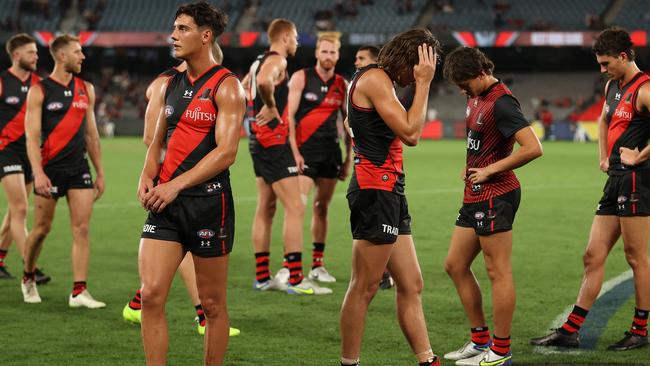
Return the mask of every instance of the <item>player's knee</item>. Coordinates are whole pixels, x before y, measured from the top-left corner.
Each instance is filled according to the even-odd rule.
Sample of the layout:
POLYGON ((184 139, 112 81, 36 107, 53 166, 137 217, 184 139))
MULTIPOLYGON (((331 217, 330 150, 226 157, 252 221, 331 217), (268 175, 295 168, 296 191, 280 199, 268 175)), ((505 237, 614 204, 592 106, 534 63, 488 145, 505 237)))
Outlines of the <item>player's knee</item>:
POLYGON ((379 288, 379 281, 365 281, 355 280, 357 281, 352 281, 351 286, 351 290, 356 292, 361 295, 365 302, 369 303, 373 298, 377 292, 379 288))
POLYGON ((648 266, 648 259, 644 252, 635 249, 625 245, 624 251, 626 260, 630 267, 634 270, 643 266, 648 266))
POLYGON ((28 205, 26 202, 21 202, 21 203, 10 206, 11 216, 10 220, 18 219, 19 220, 23 220, 25 219, 27 215, 28 205))
POLYGON ((583 263, 585 270, 592 270, 597 269, 603 266, 605 262, 606 256, 592 250, 586 250, 583 256, 583 263))
POLYGON ((468 268, 458 263, 456 263, 448 258, 445 262, 444 267, 447 274, 452 278, 454 278, 462 275, 466 273, 468 269, 468 268))
POLYGON ((201 298, 201 304, 204 312, 206 316, 206 318, 211 319, 218 318, 226 314, 226 304, 223 300, 216 297, 201 298))
POLYGON ((145 284, 141 290, 141 297, 142 307, 148 309, 160 309, 164 308, 165 299, 163 293, 162 289, 157 286, 153 285, 149 285, 145 284))
POLYGON ((31 235, 33 235, 37 241, 43 240, 49 233, 51 229, 51 223, 37 223, 32 229, 31 235))
POLYGON ((492 265, 490 266, 486 266, 486 271, 489 278, 491 282, 498 282, 506 280, 512 278, 512 272, 511 268, 507 266, 492 265))
POLYGON ((422 293, 424 285, 422 276, 421 275, 412 278, 408 278, 408 280, 397 283, 396 289, 399 294, 404 295, 413 296, 418 295, 418 296, 422 293))
POLYGON ((329 204, 329 203, 323 200, 316 200, 313 205, 313 212, 315 216, 324 217, 326 218, 328 214, 329 204))
POLYGON ((296 199, 291 201, 291 202, 287 204, 287 207, 284 207, 286 213, 290 215, 296 216, 300 216, 300 217, 304 216, 304 212, 305 206, 300 199, 296 199))
POLYGON ((84 238, 89 236, 89 227, 88 223, 81 223, 77 224, 74 224, 72 228, 72 232, 74 237, 80 237, 84 238))

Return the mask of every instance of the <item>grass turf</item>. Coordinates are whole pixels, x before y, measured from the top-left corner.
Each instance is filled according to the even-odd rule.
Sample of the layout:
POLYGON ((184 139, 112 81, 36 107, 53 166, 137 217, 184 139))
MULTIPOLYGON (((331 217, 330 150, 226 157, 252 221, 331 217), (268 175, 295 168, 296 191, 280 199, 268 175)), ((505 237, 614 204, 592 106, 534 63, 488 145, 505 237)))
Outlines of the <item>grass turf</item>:
MULTIPOLYGON (((0 363, 4 365, 111 365, 144 364, 139 328, 122 321, 121 311, 138 286, 137 255, 139 236, 146 215, 134 197, 145 150, 138 138, 118 138, 102 142, 108 190, 95 207, 91 223, 92 251, 88 283, 95 298, 108 302, 107 308, 100 310, 70 309, 66 304, 71 285, 69 218, 65 201, 59 203, 52 232, 47 239, 39 262, 54 279, 49 285, 38 287, 44 303, 35 305, 22 303, 18 280, 0 281, 0 363)), ((545 156, 516 172, 522 182, 522 202, 515 222, 513 264, 518 298, 512 333, 514 362, 528 364, 605 363, 650 365, 650 348, 622 353, 605 352, 606 346, 618 340, 630 325, 634 306, 633 295, 611 318, 596 350, 578 355, 562 354, 542 355, 534 353, 527 339, 545 334, 552 320, 575 300, 582 272, 582 256, 592 218, 606 178, 598 169, 596 144, 558 143, 545 144, 545 156)), ((333 296, 297 297, 279 293, 261 293, 253 291, 254 265, 250 231, 255 205, 255 192, 252 167, 246 140, 242 140, 237 162, 231 171, 237 213, 235 245, 230 264, 228 301, 231 323, 242 330, 241 336, 231 339, 226 360, 227 365, 336 365, 339 357, 338 312, 350 275, 351 239, 345 193, 347 183, 339 184, 330 211, 330 227, 325 259, 327 268, 337 277, 333 296)), ((440 356, 459 347, 468 338, 468 325, 452 283, 444 272, 443 265, 454 221, 461 203, 462 187, 459 174, 464 161, 463 141, 423 141, 415 148, 406 148, 407 195, 413 222, 413 232, 425 284, 423 303, 433 350, 440 356)), ((364 365, 414 365, 415 361, 399 329, 394 311, 394 290, 379 292, 369 309, 361 357, 364 365)), ((169 365, 201 364, 202 360, 202 339, 196 332, 193 320, 195 314, 181 281, 176 279, 166 306, 170 335, 169 365)), ((271 267, 275 272, 281 265, 281 229, 282 210, 277 211, 272 244, 271 267)), ((611 278, 628 269, 620 242, 613 250, 607 265, 606 278, 611 278)), ((482 260, 478 258, 473 268, 483 287, 484 303, 490 324, 490 291, 482 260)), ((304 262, 307 268, 311 261, 311 244, 308 222, 310 215, 308 208, 305 229, 304 262)), ((14 275, 20 275, 20 259, 12 247, 6 263, 14 275)), ((0 207, 7 206, 3 196, 0 207)), ((454 364, 443 360, 443 365, 454 364)))

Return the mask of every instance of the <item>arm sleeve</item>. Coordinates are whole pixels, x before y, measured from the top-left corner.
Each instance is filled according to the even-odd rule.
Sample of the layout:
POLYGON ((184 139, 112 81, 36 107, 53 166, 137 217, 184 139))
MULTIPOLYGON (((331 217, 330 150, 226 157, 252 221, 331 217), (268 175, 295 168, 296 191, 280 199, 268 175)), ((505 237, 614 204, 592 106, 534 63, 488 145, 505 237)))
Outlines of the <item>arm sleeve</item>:
POLYGON ((509 138, 521 129, 529 126, 529 122, 524 117, 518 101, 512 95, 503 95, 495 101, 494 110, 494 115, 497 127, 503 136, 509 138))

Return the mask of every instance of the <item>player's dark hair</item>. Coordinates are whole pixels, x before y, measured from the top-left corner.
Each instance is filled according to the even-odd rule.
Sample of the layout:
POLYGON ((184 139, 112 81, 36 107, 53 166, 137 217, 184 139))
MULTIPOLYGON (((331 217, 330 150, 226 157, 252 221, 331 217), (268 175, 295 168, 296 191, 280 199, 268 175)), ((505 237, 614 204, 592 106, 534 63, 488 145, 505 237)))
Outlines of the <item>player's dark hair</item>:
POLYGON ((450 82, 457 84, 477 77, 482 74, 488 75, 492 75, 494 68, 494 63, 482 52, 478 48, 466 47, 462 46, 457 48, 447 55, 444 61, 443 73, 445 78, 450 82))
POLYGON ((380 50, 378 47, 371 45, 364 45, 357 50, 360 51, 368 51, 369 54, 372 60, 375 61, 379 58, 378 57, 380 50))
POLYGON ((630 61, 634 61, 635 57, 635 53, 633 49, 633 43, 629 34, 625 29, 618 27, 611 27, 601 32, 598 36, 592 48, 593 52, 597 55, 618 57, 622 53, 626 53, 630 61))
POLYGON ((6 51, 11 59, 12 54, 16 49, 28 44, 36 43, 36 39, 26 33, 20 33, 13 36, 7 41, 6 46, 6 51))
POLYGON ((80 42, 79 38, 75 36, 68 34, 63 34, 56 37, 51 41, 49 46, 52 57, 56 60, 56 53, 62 48, 73 42, 80 42))
POLYGON ((422 28, 417 28, 406 31, 399 34, 394 37, 386 44, 381 49, 378 56, 378 63, 389 76, 392 80, 396 80, 399 73, 407 69, 412 69, 419 61, 418 47, 424 43, 432 47, 435 53, 439 53, 440 49, 440 43, 429 30, 422 28))
POLYGON ((201 1, 193 3, 180 5, 175 14, 175 19, 182 15, 186 15, 192 18, 198 27, 209 27, 212 31, 215 39, 223 33, 228 23, 228 16, 222 9, 217 8, 205 1, 201 1))

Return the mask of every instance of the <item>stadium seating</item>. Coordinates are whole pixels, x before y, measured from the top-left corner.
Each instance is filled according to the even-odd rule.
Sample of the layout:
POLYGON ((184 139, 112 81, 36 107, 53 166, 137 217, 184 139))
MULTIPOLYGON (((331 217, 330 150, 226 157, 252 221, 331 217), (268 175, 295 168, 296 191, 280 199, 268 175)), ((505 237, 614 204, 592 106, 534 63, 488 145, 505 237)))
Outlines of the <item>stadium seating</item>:
POLYGON ((624 6, 614 19, 614 24, 622 26, 630 30, 639 29, 647 29, 648 25, 650 22, 650 8, 647 0, 626 0, 624 6))

